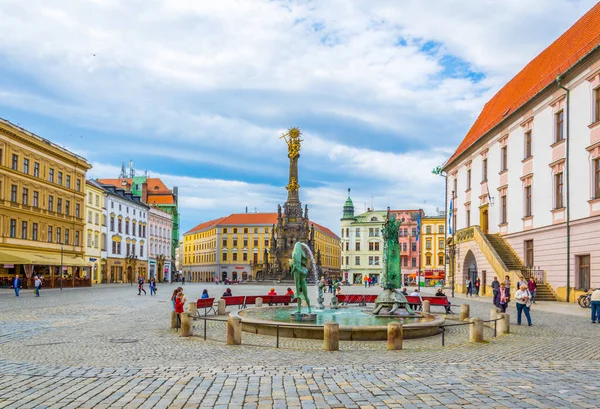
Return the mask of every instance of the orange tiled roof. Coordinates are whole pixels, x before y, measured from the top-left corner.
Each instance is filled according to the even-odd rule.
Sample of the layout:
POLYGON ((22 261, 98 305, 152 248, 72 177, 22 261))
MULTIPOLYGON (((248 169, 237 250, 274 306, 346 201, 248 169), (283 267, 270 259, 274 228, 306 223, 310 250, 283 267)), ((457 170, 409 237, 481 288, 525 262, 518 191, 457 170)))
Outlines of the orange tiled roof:
POLYGON ((119 188, 123 188, 124 186, 122 182, 124 181, 129 185, 133 184, 130 178, 127 179, 115 178, 111 179, 96 179, 99 183, 108 185, 112 185, 119 188))
MULTIPOLYGON (((160 178, 147 178, 146 181, 148 189, 148 194, 172 194, 172 191, 164 184, 160 178)), ((123 182, 129 185, 132 185, 132 178, 112 178, 110 179, 98 179, 99 182, 105 184, 113 185, 117 187, 124 187, 123 182)))
POLYGON ((513 113, 546 87, 556 80, 557 75, 566 71, 600 44, 600 3, 598 3, 562 35, 528 64, 513 78, 486 104, 475 122, 457 149, 444 166, 446 167, 489 131, 502 122, 504 118, 513 113))
MULTIPOLYGON (((212 227, 216 225, 223 226, 258 225, 272 225, 277 223, 277 213, 241 213, 237 214, 233 214, 206 222, 200 224, 184 234, 192 233, 212 227)), ((329 229, 312 221, 310 223, 323 233, 339 240, 339 237, 329 229)))
POLYGON ((172 195, 151 195, 149 194, 147 199, 147 203, 148 205, 159 204, 176 204, 172 195))

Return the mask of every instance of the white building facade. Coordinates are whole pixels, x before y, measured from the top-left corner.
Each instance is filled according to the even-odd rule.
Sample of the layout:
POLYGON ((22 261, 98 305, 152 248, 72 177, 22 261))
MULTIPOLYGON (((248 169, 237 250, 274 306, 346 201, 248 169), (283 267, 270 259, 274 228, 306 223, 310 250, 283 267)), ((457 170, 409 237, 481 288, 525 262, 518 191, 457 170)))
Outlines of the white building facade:
POLYGON ((174 265, 171 254, 171 240, 172 215, 155 207, 151 207, 148 211, 149 242, 148 251, 148 278, 154 277, 158 282, 171 282, 172 276, 172 270, 174 265))
POLYGON ((488 102, 475 123, 455 153, 445 165, 448 187, 448 204, 452 203, 456 249, 454 266, 458 283, 463 283, 474 271, 488 286, 495 275, 501 279, 511 271, 514 283, 519 274, 534 275, 540 284, 548 284, 559 300, 574 299, 584 289, 600 286, 600 51, 598 41, 600 33, 600 9, 598 5, 530 63, 488 102), (574 37, 587 46, 579 51, 565 45, 574 37), (582 38, 581 27, 595 27, 586 31, 582 38), (498 236, 510 246, 505 248, 498 236))
POLYGON ((105 206, 106 226, 102 226, 106 231, 103 235, 102 256, 106 263, 106 269, 107 281, 111 283, 123 283, 136 282, 139 276, 148 277, 148 254, 147 243, 149 207, 141 202, 141 197, 135 195, 120 188, 110 185, 101 184, 106 193, 105 206))

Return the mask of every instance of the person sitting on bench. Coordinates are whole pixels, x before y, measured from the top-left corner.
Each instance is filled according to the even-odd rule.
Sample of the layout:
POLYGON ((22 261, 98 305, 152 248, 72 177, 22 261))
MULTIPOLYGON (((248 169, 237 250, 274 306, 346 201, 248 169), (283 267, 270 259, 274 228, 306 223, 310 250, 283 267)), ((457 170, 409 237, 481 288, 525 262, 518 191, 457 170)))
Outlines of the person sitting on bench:
MULTIPOLYGON (((443 297, 447 299, 447 297, 443 291, 443 289, 439 287, 435 295, 437 297, 443 297)), ((449 305, 445 305, 445 310, 447 314, 451 314, 451 306, 449 305)), ((447 300, 448 304, 451 304, 449 300, 447 300)))

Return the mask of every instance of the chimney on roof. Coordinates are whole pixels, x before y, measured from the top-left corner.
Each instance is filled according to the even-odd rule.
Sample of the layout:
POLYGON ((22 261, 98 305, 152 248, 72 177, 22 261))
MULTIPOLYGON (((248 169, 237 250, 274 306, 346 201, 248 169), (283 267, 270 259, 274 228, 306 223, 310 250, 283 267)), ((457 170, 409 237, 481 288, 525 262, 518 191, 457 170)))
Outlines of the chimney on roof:
POLYGON ((148 185, 146 181, 145 180, 142 184, 142 195, 141 199, 143 203, 147 204, 148 202, 148 185))
POLYGON ((246 215, 248 212, 248 208, 246 205, 245 211, 246 215))

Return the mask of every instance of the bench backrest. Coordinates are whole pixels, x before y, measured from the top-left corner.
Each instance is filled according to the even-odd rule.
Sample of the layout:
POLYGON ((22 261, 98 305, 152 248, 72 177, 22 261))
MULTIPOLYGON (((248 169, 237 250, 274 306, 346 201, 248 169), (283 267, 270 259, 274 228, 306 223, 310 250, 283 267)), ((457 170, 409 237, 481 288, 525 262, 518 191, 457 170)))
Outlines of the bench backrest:
POLYGON ((223 300, 224 298, 226 305, 225 303, 226 306, 233 305, 243 305, 244 303, 245 296, 231 296, 229 297, 222 297, 223 300))
POLYGON ((204 299, 198 299, 196 304, 197 308, 203 308, 212 307, 215 298, 206 298, 204 299))
POLYGON ((423 299, 429 301, 431 306, 432 305, 449 305, 449 301, 448 301, 447 297, 435 296, 430 296, 426 297, 423 297, 423 299))
POLYGON ((360 294, 339 294, 341 295, 337 295, 337 297, 339 302, 352 303, 360 303, 364 302, 365 296, 360 294))
POLYGON ((406 296, 406 298, 409 304, 421 304, 421 301, 419 297, 417 296, 412 296, 408 295, 410 296, 406 296))
POLYGON ((365 298, 365 302, 368 303, 374 303, 378 296, 379 295, 369 294, 364 296, 365 298))
POLYGON ((270 296, 270 298, 269 302, 272 303, 290 303, 291 301, 291 296, 285 295, 278 295, 276 296, 270 296))
POLYGON ((247 305, 257 304, 256 303, 256 299, 258 298, 262 298, 264 304, 268 303, 270 301, 271 297, 272 296, 264 295, 257 295, 255 296, 247 296, 246 295, 244 304, 247 305))

